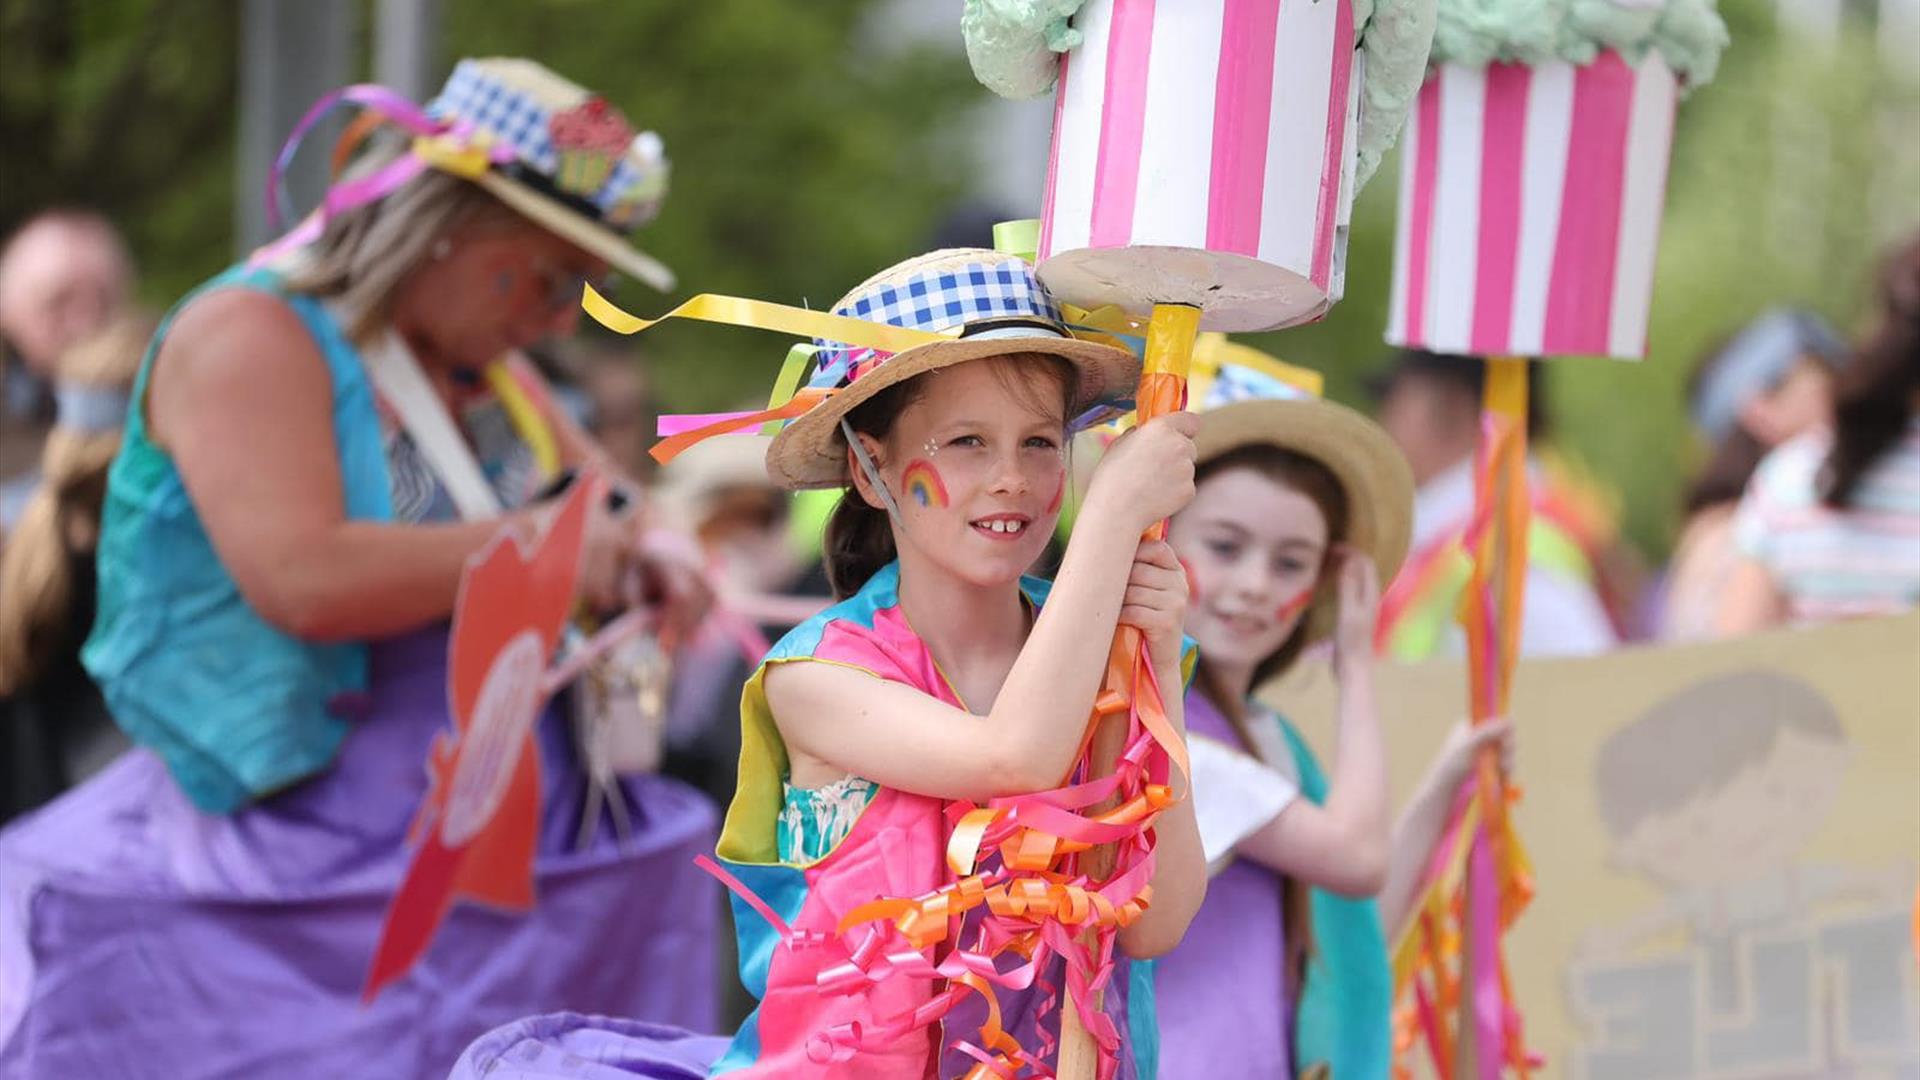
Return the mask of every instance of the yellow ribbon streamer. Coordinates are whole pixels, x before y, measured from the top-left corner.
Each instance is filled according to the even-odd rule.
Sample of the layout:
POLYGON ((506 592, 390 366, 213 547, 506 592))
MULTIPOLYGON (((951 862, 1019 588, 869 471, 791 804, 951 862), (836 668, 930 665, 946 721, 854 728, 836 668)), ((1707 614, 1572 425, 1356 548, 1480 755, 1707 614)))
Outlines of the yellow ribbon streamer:
POLYGON ((562 466, 558 446, 551 427, 538 407, 510 370, 506 361, 498 361, 485 368, 485 379, 507 413, 510 424, 528 448, 543 479, 550 480, 558 474, 562 466))
POLYGON ((798 336, 840 342, 853 347, 896 353, 958 337, 959 328, 936 333, 752 299, 712 294, 697 295, 657 319, 645 319, 626 312, 600 294, 589 284, 584 287, 582 310, 606 328, 620 334, 635 334, 674 317, 781 332, 798 336))

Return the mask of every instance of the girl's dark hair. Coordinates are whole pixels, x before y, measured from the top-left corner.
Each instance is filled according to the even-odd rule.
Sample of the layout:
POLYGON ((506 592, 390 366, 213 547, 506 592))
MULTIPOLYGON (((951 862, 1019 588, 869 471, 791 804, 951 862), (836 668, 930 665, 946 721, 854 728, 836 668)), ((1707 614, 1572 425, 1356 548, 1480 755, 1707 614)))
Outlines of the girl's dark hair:
MULTIPOLYGON (((836 600, 854 595, 876 574, 898 556, 887 511, 867 504, 849 478, 846 491, 827 522, 824 541, 824 561, 829 584, 836 600)), ((1065 359, 1047 354, 1015 353, 987 360, 1013 395, 1042 409, 1059 405, 1063 423, 1077 382, 1074 370, 1065 359), (1059 387, 1058 396, 1037 396, 1032 384, 1018 374, 1038 362, 1059 387)), ((848 412, 846 420, 854 432, 885 442, 902 412, 927 392, 929 372, 886 387, 848 412)))
POLYGON ((1920 389, 1920 236, 1917 232, 1883 262, 1879 276, 1880 307, 1877 327, 1839 377, 1836 393, 1834 442, 1820 477, 1820 493, 1825 504, 1838 510, 1849 507, 1864 477, 1883 456, 1900 442, 1913 416, 1913 398, 1920 389))
MULTIPOLYGON (((1320 461, 1297 452, 1270 445, 1258 444, 1235 449, 1197 467, 1195 481, 1197 487, 1212 476, 1238 468, 1248 468, 1274 483, 1304 495, 1315 504, 1326 522, 1329 544, 1325 559, 1330 559, 1334 544, 1346 539, 1349 527, 1349 509, 1346 491, 1332 471, 1320 461)), ((1304 979, 1313 944, 1309 888, 1290 875, 1282 875, 1286 969, 1289 987, 1296 994, 1304 979)), ((1232 725, 1244 745, 1253 747, 1245 701, 1230 697, 1202 656, 1196 667, 1195 685, 1232 725)), ((1311 605, 1289 636, 1276 651, 1256 665, 1252 685, 1257 687, 1287 670, 1305 648, 1311 605)), ((1334 584, 1324 565, 1315 605, 1333 593, 1334 584)))
POLYGON ((1748 483, 1767 451, 1765 444, 1737 424, 1721 440, 1687 491, 1684 501, 1684 512, 1689 516, 1714 507, 1735 504, 1743 495, 1748 483))

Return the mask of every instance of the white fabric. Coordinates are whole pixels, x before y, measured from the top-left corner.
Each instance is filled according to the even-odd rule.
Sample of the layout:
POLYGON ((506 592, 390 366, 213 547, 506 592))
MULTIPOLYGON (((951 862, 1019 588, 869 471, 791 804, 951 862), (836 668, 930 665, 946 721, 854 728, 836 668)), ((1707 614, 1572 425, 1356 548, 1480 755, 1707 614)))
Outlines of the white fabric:
POLYGON ((504 509, 455 422, 403 340, 390 328, 376 343, 360 351, 369 376, 384 401, 394 410, 404 428, 441 482, 464 521, 497 519, 504 509))
POLYGON ((1190 735, 1188 749, 1192 772, 1194 808, 1205 856, 1210 868, 1216 869, 1230 860, 1235 846, 1278 816, 1299 795, 1298 783, 1258 760, 1219 741, 1199 735, 1190 735))

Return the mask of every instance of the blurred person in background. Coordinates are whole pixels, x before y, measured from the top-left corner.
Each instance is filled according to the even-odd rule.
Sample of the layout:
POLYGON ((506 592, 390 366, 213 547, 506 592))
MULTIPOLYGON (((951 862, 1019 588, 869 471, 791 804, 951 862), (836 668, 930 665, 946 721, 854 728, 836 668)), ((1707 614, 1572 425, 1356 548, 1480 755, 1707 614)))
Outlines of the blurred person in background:
POLYGON ((1834 423, 1785 442, 1760 464, 1737 511, 1732 529, 1742 558, 1731 573, 1716 626, 1723 635, 1744 634, 1772 627, 1901 612, 1920 604, 1920 233, 1916 233, 1884 258, 1877 280, 1876 308, 1870 329, 1835 382, 1834 423))
POLYGON ((134 269, 120 236, 104 218, 88 211, 53 208, 27 219, 0 249, 0 336, 8 347, 0 355, 0 544, 18 519, 34 486, 41 441, 53 419, 52 381, 64 350, 100 330, 128 302, 134 269))
POLYGON ((1833 379, 1848 357, 1845 344, 1823 320, 1807 311, 1775 310, 1754 320, 1702 362, 1689 383, 1690 414, 1696 429, 1712 449, 1685 497, 1686 518, 1673 556, 1658 619, 1658 637, 1672 642, 1712 638, 1723 594, 1739 557, 1733 534, 1734 510, 1761 460, 1771 448, 1831 421, 1833 379))
MULTIPOLYGON (((616 784, 634 825, 622 838, 589 805, 586 766, 555 701, 535 725, 541 790, 531 858, 535 906, 519 915, 455 905, 409 973, 364 1004, 360 997, 428 790, 430 749, 449 728, 449 621, 467 560, 507 530, 530 542, 550 519, 559 470, 605 464, 604 453, 576 436, 517 350, 575 328, 584 283, 615 267, 658 282, 667 275, 625 239, 664 196, 665 159, 603 101, 528 60, 463 61, 425 113, 394 96, 380 100, 383 129, 336 188, 365 194, 193 292, 162 323, 141 365, 119 455, 109 473, 99 545, 98 615, 82 655, 118 722, 140 748, 0 836, 0 1075, 203 1077, 285 1072, 346 1077, 438 1075, 478 1031, 536 1009, 612 1012, 699 1026, 713 1023, 715 886, 690 861, 712 843, 714 809, 694 791, 661 777, 624 777, 616 784), (477 131, 489 153, 466 154, 477 131)), ((585 525, 577 603, 601 617, 643 603, 660 610, 667 632, 686 633, 704 606, 698 571, 640 533, 631 497, 594 500, 585 525)), ((636 672, 595 668, 589 676, 634 692, 636 672)))
POLYGON ((588 430, 614 463, 629 476, 643 483, 652 483, 659 467, 648 452, 656 440, 655 425, 657 414, 647 376, 631 347, 619 348, 594 342, 579 349, 573 366, 578 384, 586 398, 588 430))
MULTIPOLYGON (((1453 616, 1472 567, 1461 541, 1469 523, 1474 501, 1474 453, 1480 442, 1485 363, 1477 358, 1404 350, 1377 385, 1381 393, 1380 422, 1408 459, 1416 485, 1412 544, 1407 562, 1384 595, 1376 640, 1384 655, 1403 661, 1464 655, 1464 638, 1453 616)), ((1529 469, 1533 487, 1533 510, 1528 546, 1529 570, 1520 650, 1527 656, 1590 655, 1615 647, 1620 636, 1599 584, 1600 540, 1547 480, 1533 444, 1529 469)), ((1544 381, 1536 364, 1527 420, 1530 439, 1545 432, 1544 381)))
POLYGON ((46 439, 38 471, 40 480, 0 555, 0 689, 0 744, 6 748, 0 771, 0 822, 33 808, 99 768, 127 745, 112 725, 99 692, 81 666, 78 653, 94 617, 95 574, 94 557, 109 466, 119 449, 129 393, 155 322, 149 316, 129 312, 63 353, 52 388, 57 420, 46 439))
POLYGON ((831 596, 816 559, 805 558, 791 542, 791 498, 766 475, 766 438, 737 434, 705 441, 686 450, 661 470, 656 503, 662 521, 689 533, 696 541, 722 608, 678 653, 667 731, 667 771, 691 782, 721 802, 732 797, 739 748, 738 701, 743 685, 773 641, 831 604, 831 596))

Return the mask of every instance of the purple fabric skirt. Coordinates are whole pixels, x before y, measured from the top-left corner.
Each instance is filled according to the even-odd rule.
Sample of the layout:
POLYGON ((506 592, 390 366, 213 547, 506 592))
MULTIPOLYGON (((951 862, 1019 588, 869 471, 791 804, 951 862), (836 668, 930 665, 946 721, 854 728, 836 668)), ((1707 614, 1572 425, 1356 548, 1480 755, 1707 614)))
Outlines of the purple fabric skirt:
POLYGON ((585 785, 559 716, 550 714, 539 725, 543 797, 535 910, 522 915, 457 904, 415 970, 368 1006, 358 1000, 384 915, 410 856, 404 836, 425 791, 428 744, 445 724, 445 628, 384 642, 373 649, 372 706, 329 771, 228 817, 203 815, 181 794, 155 756, 134 750, 89 782, 0 834, 0 1077, 441 1077, 473 1038, 514 1018, 558 1009, 615 1014, 706 1030, 715 1024, 717 885, 691 862, 713 844, 717 815, 706 799, 678 782, 652 776, 626 781, 634 833, 620 844, 606 820, 587 849, 574 849, 585 785))
POLYGON ((560 1013, 527 1018, 494 1030, 471 1045, 455 1065, 450 1080, 630 1080, 696 1080, 707 1076, 710 1065, 726 1051, 728 1038, 697 1035, 668 1027, 612 1017, 560 1013))

